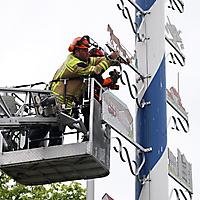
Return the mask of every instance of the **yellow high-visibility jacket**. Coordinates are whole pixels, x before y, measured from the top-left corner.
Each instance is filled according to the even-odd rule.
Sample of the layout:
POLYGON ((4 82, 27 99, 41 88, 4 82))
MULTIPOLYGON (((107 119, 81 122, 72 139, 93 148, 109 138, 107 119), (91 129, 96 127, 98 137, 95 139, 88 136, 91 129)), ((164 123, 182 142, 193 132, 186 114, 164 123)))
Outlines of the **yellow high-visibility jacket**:
POLYGON ((67 79, 66 96, 76 98, 74 99, 79 100, 80 97, 82 92, 83 86, 83 78, 93 74, 99 74, 105 71, 109 68, 110 64, 109 60, 108 60, 104 57, 90 57, 88 61, 88 62, 81 61, 81 60, 77 58, 76 58, 73 53, 69 54, 66 60, 63 64, 56 72, 52 80, 56 82, 52 82, 51 87, 52 92, 57 95, 58 98, 61 103, 64 103, 64 83, 59 79, 67 79))

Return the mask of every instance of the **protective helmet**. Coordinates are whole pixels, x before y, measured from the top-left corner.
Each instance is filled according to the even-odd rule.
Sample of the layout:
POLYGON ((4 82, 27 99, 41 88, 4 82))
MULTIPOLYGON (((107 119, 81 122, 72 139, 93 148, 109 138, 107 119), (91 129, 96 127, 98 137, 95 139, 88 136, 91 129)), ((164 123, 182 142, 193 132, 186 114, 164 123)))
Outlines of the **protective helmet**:
POLYGON ((104 52, 101 50, 97 48, 92 48, 89 52, 90 56, 95 57, 99 57, 104 56, 104 52))
POLYGON ((70 52, 73 52, 75 48, 84 49, 88 49, 90 47, 89 42, 89 37, 84 36, 82 37, 78 37, 73 40, 72 45, 71 43, 68 49, 70 52))

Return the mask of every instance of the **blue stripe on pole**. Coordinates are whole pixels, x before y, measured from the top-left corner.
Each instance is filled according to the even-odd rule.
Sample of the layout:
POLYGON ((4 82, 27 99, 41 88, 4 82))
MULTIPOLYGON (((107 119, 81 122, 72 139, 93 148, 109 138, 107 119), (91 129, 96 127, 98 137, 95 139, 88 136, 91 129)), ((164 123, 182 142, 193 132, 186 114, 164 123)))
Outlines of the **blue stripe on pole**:
MULTIPOLYGON (((146 101, 150 101, 152 103, 148 106, 146 106, 142 109, 137 109, 137 118, 136 125, 137 135, 136 142, 147 148, 152 146, 153 152, 146 154, 146 162, 140 174, 140 177, 147 176, 149 172, 156 164, 161 157, 167 145, 167 138, 166 115, 166 92, 165 69, 165 58, 164 56, 158 70, 144 95, 143 99, 146 101)), ((138 200, 140 195, 141 189, 141 184, 137 181, 136 194, 136 199, 138 200)))
POLYGON ((144 4, 144 0, 136 0, 136 2, 142 9, 146 11, 150 9, 149 8, 153 5, 156 0, 146 0, 144 4))

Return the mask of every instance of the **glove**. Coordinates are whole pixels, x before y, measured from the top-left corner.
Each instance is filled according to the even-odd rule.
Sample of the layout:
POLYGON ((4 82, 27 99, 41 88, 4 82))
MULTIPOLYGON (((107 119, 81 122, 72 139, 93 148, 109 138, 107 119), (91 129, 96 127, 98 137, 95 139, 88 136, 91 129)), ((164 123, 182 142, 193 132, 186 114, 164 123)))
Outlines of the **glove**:
POLYGON ((110 77, 112 81, 112 84, 116 84, 119 78, 120 78, 120 74, 115 68, 114 70, 109 72, 110 77))
POLYGON ((119 56, 119 52, 117 51, 115 51, 113 52, 109 55, 110 60, 111 59, 117 59, 119 56))
POLYGON ((120 66, 120 62, 117 60, 110 60, 110 66, 120 66))

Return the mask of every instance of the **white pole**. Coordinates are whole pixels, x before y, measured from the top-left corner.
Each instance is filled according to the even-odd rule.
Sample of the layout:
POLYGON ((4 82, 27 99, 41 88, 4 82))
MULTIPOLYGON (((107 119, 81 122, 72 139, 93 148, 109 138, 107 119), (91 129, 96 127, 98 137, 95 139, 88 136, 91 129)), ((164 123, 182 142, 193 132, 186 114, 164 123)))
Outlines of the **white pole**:
MULTIPOLYGON (((136 116, 136 142, 146 148, 152 147, 152 152, 145 154, 146 161, 145 164, 140 172, 139 177, 136 182, 136 200, 168 200, 168 182, 167 143, 166 108, 166 86, 165 63, 165 23, 164 0, 136 0, 136 2, 146 13, 143 25, 140 15, 136 15, 136 23, 141 25, 141 29, 139 29, 139 34, 144 37, 144 41, 138 41, 136 37, 136 50, 138 69, 145 77, 150 77, 144 79, 145 88, 139 95, 139 101, 148 103, 143 108, 137 107, 136 116), (142 178, 144 182, 141 181, 142 178)), ((138 164, 142 161, 137 157, 136 157, 138 164)), ((140 88, 142 83, 141 82, 137 84, 140 88)))
POLYGON ((94 179, 90 179, 92 180, 87 180, 87 187, 86 200, 94 200, 94 182, 95 184, 94 179))

